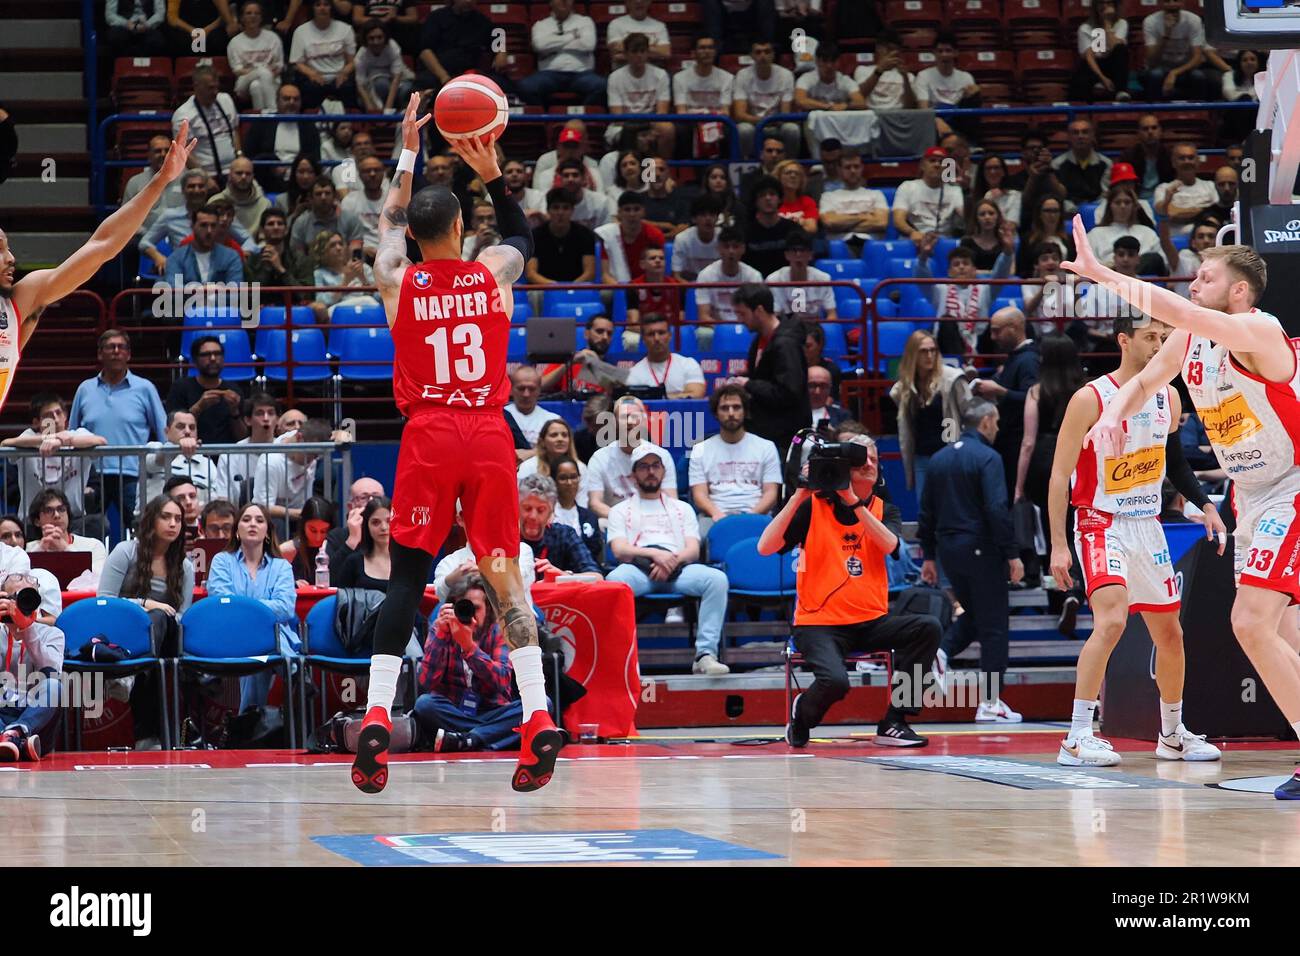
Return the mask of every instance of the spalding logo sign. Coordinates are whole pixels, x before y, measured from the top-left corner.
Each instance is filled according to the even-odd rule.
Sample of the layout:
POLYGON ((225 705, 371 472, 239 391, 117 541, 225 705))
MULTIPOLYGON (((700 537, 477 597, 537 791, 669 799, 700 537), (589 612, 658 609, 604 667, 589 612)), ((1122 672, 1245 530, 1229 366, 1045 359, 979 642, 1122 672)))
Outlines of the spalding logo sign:
POLYGON ((1272 229, 1264 229, 1264 244, 1269 244, 1285 242, 1300 242, 1300 219, 1292 219, 1285 224, 1285 231, 1272 229))

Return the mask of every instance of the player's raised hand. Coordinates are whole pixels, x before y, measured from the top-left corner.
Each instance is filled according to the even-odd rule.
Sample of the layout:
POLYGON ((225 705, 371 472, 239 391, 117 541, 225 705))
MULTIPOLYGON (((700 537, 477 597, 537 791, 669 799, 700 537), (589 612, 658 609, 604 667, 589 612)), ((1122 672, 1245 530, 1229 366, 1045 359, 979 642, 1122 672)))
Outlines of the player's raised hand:
POLYGON ((404 149, 418 151, 420 147, 420 131, 431 118, 432 113, 426 113, 423 117, 417 118, 420 106, 420 94, 412 92, 401 124, 402 144, 404 149))
POLYGON ((1104 414, 1088 432, 1084 439, 1084 447, 1090 445, 1105 457, 1118 457, 1122 455, 1126 441, 1126 435, 1120 422, 1110 422, 1104 414))
POLYGON ((459 138, 450 140, 449 145, 479 176, 485 184, 501 176, 494 142, 477 137, 459 138))
POLYGON ((197 138, 191 139, 189 135, 189 120, 183 120, 173 141, 158 175, 164 183, 169 183, 178 178, 187 167, 189 157, 197 144, 197 138))
POLYGON ((1087 239, 1087 231, 1083 224, 1081 216, 1076 214, 1072 222, 1072 231, 1076 252, 1074 260, 1064 261, 1060 265, 1066 270, 1072 272, 1084 278, 1096 281, 1099 275, 1101 264, 1092 249, 1087 239))

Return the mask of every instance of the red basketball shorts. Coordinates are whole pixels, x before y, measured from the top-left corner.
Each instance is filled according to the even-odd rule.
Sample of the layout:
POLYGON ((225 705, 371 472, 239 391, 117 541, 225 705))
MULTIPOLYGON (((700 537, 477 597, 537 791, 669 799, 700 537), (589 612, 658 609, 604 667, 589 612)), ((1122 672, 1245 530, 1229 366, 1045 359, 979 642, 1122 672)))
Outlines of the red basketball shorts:
POLYGON ((519 513, 514 440, 500 408, 476 412, 434 410, 420 415, 407 423, 402 434, 395 481, 390 532, 399 544, 437 555, 454 522, 456 501, 460 499, 468 544, 479 559, 498 553, 516 558, 519 550, 519 513))

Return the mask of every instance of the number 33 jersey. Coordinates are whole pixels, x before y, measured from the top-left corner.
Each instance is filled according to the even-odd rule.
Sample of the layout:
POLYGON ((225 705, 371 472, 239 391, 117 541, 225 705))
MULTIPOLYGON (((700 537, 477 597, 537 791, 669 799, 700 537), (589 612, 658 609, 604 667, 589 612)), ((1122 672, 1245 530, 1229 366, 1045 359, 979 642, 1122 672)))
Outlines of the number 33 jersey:
POLYGON ((1221 466, 1241 489, 1264 489, 1296 469, 1300 461, 1300 362, 1295 361, 1293 349, 1275 316, 1261 313, 1278 325, 1278 347, 1292 351, 1293 370, 1286 382, 1270 382, 1245 370, 1224 346, 1201 336, 1191 336, 1182 362, 1182 375, 1199 417, 1221 466))
POLYGON ((454 260, 436 260, 408 266, 402 281, 397 316, 391 330, 394 347, 394 396, 397 407, 409 420, 425 409, 436 408, 476 410, 505 408, 510 390, 506 370, 510 322, 495 277, 484 264, 454 260))

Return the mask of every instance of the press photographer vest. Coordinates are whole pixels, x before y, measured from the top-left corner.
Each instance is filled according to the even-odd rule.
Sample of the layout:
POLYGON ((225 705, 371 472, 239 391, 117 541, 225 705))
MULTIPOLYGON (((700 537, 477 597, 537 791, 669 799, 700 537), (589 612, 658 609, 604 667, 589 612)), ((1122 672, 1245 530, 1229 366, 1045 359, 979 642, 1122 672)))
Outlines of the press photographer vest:
MULTIPOLYGON (((885 562, 886 554, 871 541, 862 522, 846 526, 835 519, 833 506, 820 498, 814 496, 808 531, 797 564, 797 598, 793 624, 797 626, 831 626, 859 624, 884 616, 888 611, 888 580, 885 562)), ((884 506, 880 498, 874 496, 868 506, 869 511, 878 521, 882 518, 884 506)))

